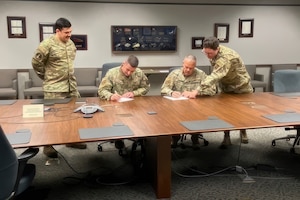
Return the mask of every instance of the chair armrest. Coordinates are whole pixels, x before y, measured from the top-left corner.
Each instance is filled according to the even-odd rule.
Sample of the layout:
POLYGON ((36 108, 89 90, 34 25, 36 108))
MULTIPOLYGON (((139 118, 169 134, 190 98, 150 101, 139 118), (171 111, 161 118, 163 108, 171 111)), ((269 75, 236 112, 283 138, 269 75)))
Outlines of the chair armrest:
POLYGON ((260 74, 254 74, 254 80, 260 81, 264 81, 264 75, 260 74))
POLYGON ((15 90, 17 90, 17 80, 15 78, 12 82, 12 88, 15 90))
POLYGON ((31 158, 35 156, 39 151, 39 148, 27 148, 23 153, 18 156, 18 172, 15 186, 14 187, 14 191, 17 191, 19 184, 20 181, 27 164, 27 161, 31 158))
POLYGON ((96 78, 96 86, 99 87, 100 83, 100 78, 96 78))
POLYGON ((27 149, 22 153, 18 156, 18 161, 21 162, 26 162, 33 157, 39 152, 39 148, 29 148, 27 149))
POLYGON ((32 80, 30 79, 31 80, 26 80, 25 83, 25 89, 31 88, 32 86, 32 80))

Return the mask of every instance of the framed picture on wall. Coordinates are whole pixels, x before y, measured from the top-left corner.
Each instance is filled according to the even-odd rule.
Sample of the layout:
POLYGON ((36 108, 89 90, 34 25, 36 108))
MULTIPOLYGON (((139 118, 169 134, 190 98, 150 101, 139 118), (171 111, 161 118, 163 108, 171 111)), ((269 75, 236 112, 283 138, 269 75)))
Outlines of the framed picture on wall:
POLYGON ((253 37, 253 31, 254 23, 254 19, 239 19, 239 37, 253 37))
POLYGON ((47 38, 48 38, 54 34, 55 32, 55 24, 53 23, 40 23, 39 26, 40 37, 40 41, 42 41, 47 38))
POLYGON ((214 35, 220 42, 221 43, 228 43, 229 41, 229 24, 221 23, 215 23, 214 28, 214 35))
POLYGON ((204 37, 192 37, 192 49, 203 49, 203 43, 204 37))
POLYGON ((78 51, 79 50, 87 50, 87 35, 71 35, 71 39, 74 43, 78 51))
POLYGON ((8 34, 8 38, 26 38, 26 22, 25 17, 9 16, 7 16, 8 34))

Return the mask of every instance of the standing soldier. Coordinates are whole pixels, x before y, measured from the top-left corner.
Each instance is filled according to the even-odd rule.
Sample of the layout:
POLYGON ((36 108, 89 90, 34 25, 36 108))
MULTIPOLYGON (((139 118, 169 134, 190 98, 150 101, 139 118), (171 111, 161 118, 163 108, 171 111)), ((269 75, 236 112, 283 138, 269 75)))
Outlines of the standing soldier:
MULTIPOLYGON (((49 38, 42 41, 38 47, 32 59, 32 66, 36 73, 43 81, 44 99, 61 99, 71 97, 81 97, 77 89, 77 84, 76 79, 74 75, 74 61, 76 53, 76 48, 72 40, 70 40, 72 30, 71 25, 68 19, 63 18, 59 18, 55 24, 55 34, 49 38)), ((57 153, 55 149, 51 146, 44 146, 44 154, 52 158, 57 158, 57 153)), ((69 144, 66 146, 83 149, 86 148, 86 144, 80 143, 76 143, 74 144, 69 144)))
MULTIPOLYGON (((208 76, 206 78, 201 84, 202 89, 207 88, 214 84, 218 83, 220 88, 221 92, 228 93, 235 93, 239 94, 244 93, 253 93, 253 88, 250 81, 250 77, 246 69, 243 61, 238 53, 231 49, 225 46, 219 45, 219 40, 214 37, 204 38, 203 45, 203 52, 209 60, 213 69, 212 73, 208 76)), ((224 131, 224 139, 221 145, 221 148, 226 148, 226 146, 231 145, 230 135, 230 131, 224 131)), ((244 143, 248 143, 248 138, 245 129, 240 130, 241 140, 244 143)))

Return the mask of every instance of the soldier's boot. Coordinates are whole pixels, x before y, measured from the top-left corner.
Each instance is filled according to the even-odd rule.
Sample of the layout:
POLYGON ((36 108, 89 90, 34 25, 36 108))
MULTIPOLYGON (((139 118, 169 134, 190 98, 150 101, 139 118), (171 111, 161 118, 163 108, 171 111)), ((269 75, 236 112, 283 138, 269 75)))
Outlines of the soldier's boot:
POLYGON ((248 143, 248 139, 247 134, 245 129, 241 129, 243 130, 240 130, 240 134, 241 140, 242 143, 247 144, 248 143))
POLYGON ((58 156, 57 151, 52 147, 54 146, 44 146, 43 151, 43 152, 47 157, 52 158, 58 158, 58 156))
POLYGON ((225 149, 229 146, 232 145, 231 142, 230 135, 230 131, 226 130, 225 132, 224 130, 224 137, 222 142, 220 146, 221 149, 225 149))

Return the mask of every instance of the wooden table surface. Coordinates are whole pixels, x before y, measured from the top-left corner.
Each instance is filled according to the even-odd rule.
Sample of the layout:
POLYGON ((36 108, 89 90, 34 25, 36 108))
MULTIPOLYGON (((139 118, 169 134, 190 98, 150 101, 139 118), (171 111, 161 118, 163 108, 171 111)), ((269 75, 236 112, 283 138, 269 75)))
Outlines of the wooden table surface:
MULTIPOLYGON (((115 138, 101 138, 82 140, 79 137, 78 130, 82 128, 90 128, 109 127, 116 123, 122 123, 128 126, 135 135, 129 137, 147 137, 147 146, 146 151, 148 158, 149 169, 154 177, 152 180, 158 198, 169 198, 171 189, 171 151, 170 147, 171 135, 175 134, 199 132, 200 131, 190 131, 180 124, 181 121, 205 120, 211 117, 216 117, 229 123, 235 127, 229 129, 232 130, 277 127, 295 125, 299 125, 300 122, 295 123, 278 123, 264 117, 262 115, 271 114, 278 114, 291 111, 296 112, 300 112, 300 98, 290 98, 277 96, 270 93, 255 93, 251 94, 221 94, 211 97, 202 97, 195 99, 176 101, 172 101, 159 96, 136 97, 134 101, 130 101, 121 103, 101 100, 97 97, 91 98, 86 98, 87 103, 96 103, 105 109, 105 112, 98 112, 93 115, 93 118, 83 118, 83 113, 74 113, 73 110, 81 105, 77 103, 74 98, 69 104, 57 104, 50 106, 51 110, 44 113, 44 118, 22 118, 22 107, 31 103, 32 100, 18 100, 14 105, 0 105, 0 123, 6 134, 13 133, 20 129, 30 129, 32 133, 30 144, 14 145, 15 148, 24 147, 49 145, 106 140, 115 138), (158 113, 154 115, 148 115, 149 110, 158 113)), ((204 130, 203 133, 215 132, 215 131, 230 130, 228 129, 218 129, 204 130)))

